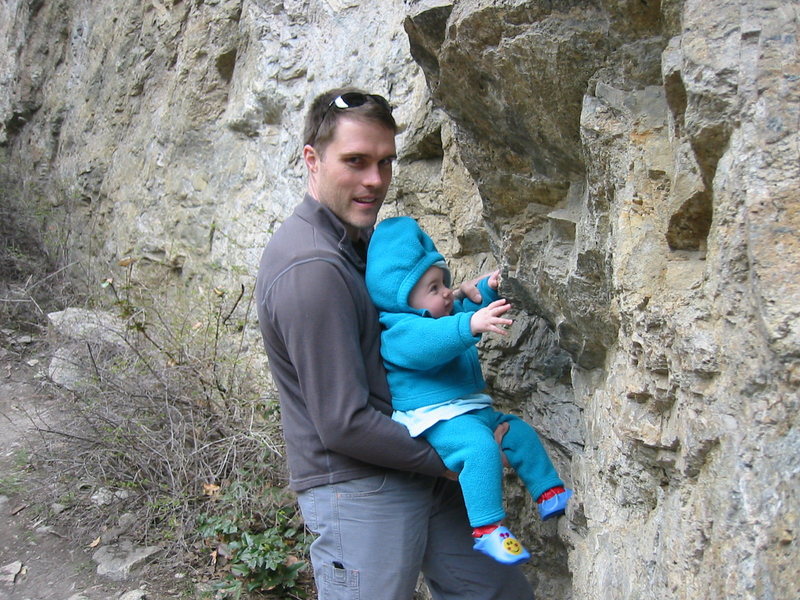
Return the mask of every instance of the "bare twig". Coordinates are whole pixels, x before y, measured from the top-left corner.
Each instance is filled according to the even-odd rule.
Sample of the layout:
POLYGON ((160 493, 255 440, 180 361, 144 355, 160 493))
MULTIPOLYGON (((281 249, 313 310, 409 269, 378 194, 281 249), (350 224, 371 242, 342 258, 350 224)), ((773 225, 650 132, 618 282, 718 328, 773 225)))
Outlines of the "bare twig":
POLYGON ((36 427, 36 431, 40 433, 49 434, 58 436, 78 441, 86 442, 94 446, 99 446, 103 445, 100 441, 91 439, 86 437, 61 431, 54 430, 49 428, 36 427))
POLYGON ((222 320, 222 324, 227 324, 227 323, 241 300, 245 292, 245 288, 244 284, 240 284, 241 286, 240 292, 230 311, 228 313, 226 317, 222 320))
POLYGON ((95 359, 91 344, 87 341, 86 343, 89 354, 94 370, 94 371, 97 376, 99 381, 102 382, 102 375, 99 370, 95 359))

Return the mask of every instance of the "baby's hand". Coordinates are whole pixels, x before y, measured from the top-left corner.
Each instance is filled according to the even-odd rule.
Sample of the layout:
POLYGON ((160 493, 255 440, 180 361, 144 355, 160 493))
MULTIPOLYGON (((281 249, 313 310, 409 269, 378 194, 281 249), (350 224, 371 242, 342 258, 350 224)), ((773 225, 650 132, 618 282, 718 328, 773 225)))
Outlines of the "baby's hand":
POLYGON ((500 299, 473 313, 470 322, 470 328, 473 336, 483 333, 493 332, 503 335, 507 335, 507 330, 500 328, 501 325, 509 326, 514 322, 510 319, 500 317, 511 308, 506 299, 500 299))
POLYGON ((487 282, 490 288, 496 290, 499 288, 500 278, 500 270, 498 269, 490 274, 487 282))

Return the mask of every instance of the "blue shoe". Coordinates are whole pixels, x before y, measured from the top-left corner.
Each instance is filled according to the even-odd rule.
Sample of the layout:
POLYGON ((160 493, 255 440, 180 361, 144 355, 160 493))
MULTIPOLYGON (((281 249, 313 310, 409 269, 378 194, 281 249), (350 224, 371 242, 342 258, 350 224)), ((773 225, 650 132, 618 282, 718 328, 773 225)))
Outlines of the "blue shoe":
POLYGON ((503 526, 499 526, 492 532, 475 539, 473 549, 489 556, 499 562, 505 564, 512 565, 527 562, 530 558, 530 554, 519 542, 509 530, 503 526))
POLYGON ((540 516, 543 521, 555 517, 559 516, 564 514, 568 501, 573 494, 572 490, 566 489, 566 490, 542 502, 537 504, 540 516))

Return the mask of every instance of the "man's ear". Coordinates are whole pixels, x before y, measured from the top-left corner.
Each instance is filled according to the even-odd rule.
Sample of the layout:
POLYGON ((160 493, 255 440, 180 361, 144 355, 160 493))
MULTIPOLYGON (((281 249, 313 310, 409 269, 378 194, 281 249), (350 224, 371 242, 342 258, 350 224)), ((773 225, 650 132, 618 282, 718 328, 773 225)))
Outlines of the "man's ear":
POLYGON ((303 158, 309 173, 316 173, 319 167, 320 158, 318 152, 313 146, 309 145, 305 145, 303 148, 303 158))

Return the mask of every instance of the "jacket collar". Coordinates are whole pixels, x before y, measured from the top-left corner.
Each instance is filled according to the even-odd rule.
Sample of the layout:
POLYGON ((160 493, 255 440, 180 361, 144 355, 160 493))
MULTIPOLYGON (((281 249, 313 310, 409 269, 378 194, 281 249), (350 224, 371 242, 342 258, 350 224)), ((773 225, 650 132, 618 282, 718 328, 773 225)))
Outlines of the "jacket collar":
POLYGON ((348 235, 344 225, 341 221, 329 208, 306 193, 302 202, 296 207, 295 212, 298 216, 309 223, 316 229, 332 239, 339 250, 360 272, 366 271, 366 249, 372 234, 372 227, 368 230, 361 230, 360 238, 355 245, 348 235), (363 248, 363 256, 356 248, 357 244, 363 248))

